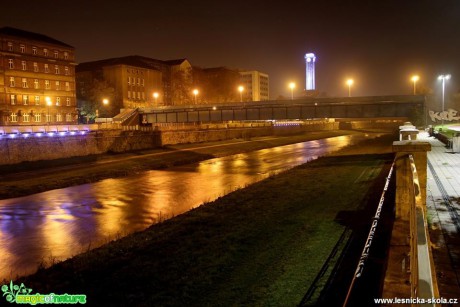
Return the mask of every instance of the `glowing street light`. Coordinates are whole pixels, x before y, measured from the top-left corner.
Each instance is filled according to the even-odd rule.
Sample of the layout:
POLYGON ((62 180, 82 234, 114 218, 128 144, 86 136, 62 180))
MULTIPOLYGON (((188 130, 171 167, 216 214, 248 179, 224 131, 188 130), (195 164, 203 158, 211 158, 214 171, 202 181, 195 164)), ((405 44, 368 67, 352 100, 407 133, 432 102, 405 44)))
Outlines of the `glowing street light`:
POLYGON ((243 101, 242 94, 244 90, 244 87, 240 85, 238 88, 238 90, 240 93, 240 102, 242 102, 243 101))
POLYGON ((293 91, 296 85, 294 82, 291 82, 289 85, 290 90, 291 88, 291 100, 293 100, 293 91))
MULTIPOLYGON (((442 115, 444 112, 445 94, 445 81, 450 79, 451 75, 449 74, 445 75, 439 75, 437 79, 442 81, 442 115)), ((444 123, 443 114, 442 117, 442 126, 444 123)))
POLYGON ((353 85, 354 81, 353 79, 348 79, 346 83, 347 83, 348 87, 348 97, 351 97, 351 86, 353 85))
POLYGON ((51 98, 47 96, 46 98, 45 96, 45 100, 47 105, 48 112, 47 117, 47 123, 49 126, 50 116, 49 112, 50 108, 51 104, 52 106, 51 98))
POLYGON ((414 75, 411 79, 413 82, 413 93, 415 96, 416 92, 416 82, 419 80, 419 76, 418 75, 414 75))
MULTIPOLYGON (((109 100, 105 98, 102 100, 104 106, 108 106, 109 102, 109 100)), ((106 124, 107 127, 107 118, 108 112, 106 112, 105 120, 106 124)))
POLYGON ((194 97, 195 103, 196 105, 197 102, 197 96, 199 93, 198 89, 194 89, 193 92, 195 99, 194 97))
POLYGON ((157 105, 157 101, 159 96, 159 93, 158 92, 154 92, 153 95, 153 97, 155 101, 155 105, 157 105))

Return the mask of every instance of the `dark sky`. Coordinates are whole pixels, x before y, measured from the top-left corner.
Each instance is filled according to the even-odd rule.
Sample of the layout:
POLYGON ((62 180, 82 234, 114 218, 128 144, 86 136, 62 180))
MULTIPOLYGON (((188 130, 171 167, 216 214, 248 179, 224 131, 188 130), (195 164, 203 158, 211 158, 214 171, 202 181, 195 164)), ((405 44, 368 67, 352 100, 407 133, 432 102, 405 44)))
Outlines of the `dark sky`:
POLYGON ((460 87, 460 0, 403 0, 335 1, 329 0, 305 1, 245 1, 237 0, 227 1, 133 0, 31 1, 11 1, 0 13, 0 26, 10 26, 47 35, 76 47, 77 61, 82 62, 129 55, 141 55, 163 60, 186 58, 195 66, 207 67, 226 66, 231 68, 256 69, 269 74, 272 99, 281 94, 289 97, 290 91, 287 86, 290 81, 296 81, 299 90, 305 88, 305 65, 303 57, 306 52, 314 52, 317 56, 317 89, 331 96, 347 96, 346 78, 354 77, 353 95, 410 94, 412 89, 411 74, 418 73, 421 78, 418 84, 439 91, 440 86, 436 79, 437 75, 443 73, 453 74, 447 89, 456 93, 460 87))

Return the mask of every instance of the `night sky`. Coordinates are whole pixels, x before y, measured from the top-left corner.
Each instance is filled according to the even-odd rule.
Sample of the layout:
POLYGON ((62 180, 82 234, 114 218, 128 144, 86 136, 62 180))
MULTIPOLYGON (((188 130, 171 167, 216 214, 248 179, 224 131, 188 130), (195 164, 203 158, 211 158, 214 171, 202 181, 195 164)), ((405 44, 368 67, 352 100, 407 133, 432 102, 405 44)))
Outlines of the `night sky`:
POLYGON ((440 84, 436 80, 437 74, 452 73, 447 90, 452 93, 460 90, 460 0, 407 0, 331 1, 326 0, 308 1, 239 1, 181 1, 177 0, 159 1, 98 1, 10 1, 0 12, 0 27, 7 26, 44 34, 76 47, 77 62, 82 62, 129 55, 140 55, 163 60, 187 58, 193 66, 208 67, 225 66, 231 68, 260 70, 270 75, 271 98, 276 98, 280 95, 290 97, 289 81, 296 81, 298 90, 305 88, 305 65, 303 55, 308 52, 313 52, 317 55, 316 76, 316 88, 330 96, 347 96, 346 78, 355 79, 352 95, 410 94, 412 90, 411 75, 415 73, 420 75, 419 85, 434 89, 436 93, 440 91, 440 84))

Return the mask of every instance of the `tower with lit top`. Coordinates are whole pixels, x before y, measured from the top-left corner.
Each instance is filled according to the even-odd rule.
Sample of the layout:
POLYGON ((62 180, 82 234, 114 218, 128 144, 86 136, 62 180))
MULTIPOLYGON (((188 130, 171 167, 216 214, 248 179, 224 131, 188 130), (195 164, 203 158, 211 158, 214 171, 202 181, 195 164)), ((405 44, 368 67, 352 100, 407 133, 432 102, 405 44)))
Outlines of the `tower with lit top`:
POLYGON ((305 57, 306 63, 306 90, 315 90, 315 67, 316 57, 314 53, 306 53, 304 59, 305 57))

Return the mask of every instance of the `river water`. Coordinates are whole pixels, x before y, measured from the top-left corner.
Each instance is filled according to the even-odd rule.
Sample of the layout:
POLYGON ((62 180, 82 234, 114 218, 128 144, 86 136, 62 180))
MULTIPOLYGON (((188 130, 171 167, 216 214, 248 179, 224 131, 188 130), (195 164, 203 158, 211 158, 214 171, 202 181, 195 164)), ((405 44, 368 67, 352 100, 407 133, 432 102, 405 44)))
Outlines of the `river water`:
POLYGON ((48 264, 65 259, 101 245, 111 240, 146 228, 154 223, 182 213, 232 191, 263 179, 280 172, 362 140, 367 136, 353 135, 299 143, 208 160, 192 164, 160 170, 146 171, 133 176, 105 180, 95 183, 54 190, 18 198, 0 200, 0 280, 14 278, 18 275, 30 274, 36 270, 39 264, 48 264))

